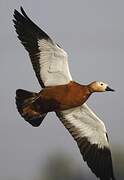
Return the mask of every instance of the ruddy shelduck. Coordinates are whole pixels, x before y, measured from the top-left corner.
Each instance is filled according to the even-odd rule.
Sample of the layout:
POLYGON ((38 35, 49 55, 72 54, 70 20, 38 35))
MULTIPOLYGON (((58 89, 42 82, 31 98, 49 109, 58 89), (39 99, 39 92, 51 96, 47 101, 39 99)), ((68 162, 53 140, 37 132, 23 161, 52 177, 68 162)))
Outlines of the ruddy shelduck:
POLYGON ((66 52, 57 44, 42 30, 35 24, 31 21, 21 6, 21 14, 16 9, 14 12, 14 20, 13 20, 16 31, 21 42, 29 54, 34 70, 42 89, 39 93, 31 92, 25 90, 19 89, 16 92, 16 102, 17 108, 22 117, 33 126, 39 126, 48 112, 54 111, 64 125, 69 131, 76 141, 83 157, 84 161, 86 161, 93 173, 102 180, 115 180, 113 172, 112 162, 110 149, 106 129, 104 124, 93 112, 85 103, 92 93, 97 92, 114 91, 106 83, 97 81, 91 83, 87 85, 82 85, 72 80, 68 65, 68 56, 66 52))

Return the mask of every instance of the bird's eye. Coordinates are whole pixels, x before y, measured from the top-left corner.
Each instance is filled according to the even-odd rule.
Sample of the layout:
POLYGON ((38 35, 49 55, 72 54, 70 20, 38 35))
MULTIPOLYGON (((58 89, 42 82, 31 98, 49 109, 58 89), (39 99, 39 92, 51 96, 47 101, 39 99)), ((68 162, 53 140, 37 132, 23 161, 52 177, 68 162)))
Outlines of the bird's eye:
POLYGON ((101 86, 103 86, 103 83, 101 83, 101 86))

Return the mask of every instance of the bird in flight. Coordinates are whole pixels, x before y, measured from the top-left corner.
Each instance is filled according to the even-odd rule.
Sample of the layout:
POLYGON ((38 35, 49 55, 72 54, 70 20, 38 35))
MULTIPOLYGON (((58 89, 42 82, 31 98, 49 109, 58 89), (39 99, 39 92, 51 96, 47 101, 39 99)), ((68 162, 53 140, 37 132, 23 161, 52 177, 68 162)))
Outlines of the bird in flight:
POLYGON ((36 127, 40 125, 48 112, 54 111, 65 127, 70 133, 76 141, 84 160, 95 175, 102 180, 115 180, 113 170, 111 153, 107 134, 106 129, 104 124, 85 103, 92 93, 97 92, 114 91, 106 83, 99 81, 94 81, 87 85, 82 85, 72 80, 68 64, 68 56, 66 52, 57 44, 41 29, 29 18, 21 6, 21 13, 16 10, 14 12, 14 17, 13 21, 18 37, 25 48, 28 52, 37 78, 42 88, 42 89, 39 93, 31 92, 25 90, 19 89, 16 92, 16 102, 17 108, 22 117, 33 126, 36 127))

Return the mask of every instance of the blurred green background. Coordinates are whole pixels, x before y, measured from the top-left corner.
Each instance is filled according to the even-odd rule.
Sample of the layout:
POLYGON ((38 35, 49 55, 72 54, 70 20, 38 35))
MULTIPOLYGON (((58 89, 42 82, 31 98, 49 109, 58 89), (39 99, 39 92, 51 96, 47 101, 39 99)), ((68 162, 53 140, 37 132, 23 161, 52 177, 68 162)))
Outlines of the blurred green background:
MULTIPOLYGON (((44 172, 40 177, 40 171, 39 169, 38 179, 36 176, 36 180, 74 180, 90 180, 90 179, 94 180, 97 178, 95 177, 85 173, 83 169, 83 166, 79 168, 76 166, 74 160, 73 162, 73 157, 66 155, 68 154, 60 153, 56 153, 52 155, 51 155, 45 163, 44 161, 44 172)), ((124 149, 121 147, 117 146, 113 148, 113 155, 114 159, 113 160, 114 166, 115 176, 117 180, 123 180, 124 176, 124 149)))
POLYGON ((87 84, 95 80, 101 80, 107 82, 112 88, 116 90, 115 93, 108 93, 94 94, 88 101, 89 105, 104 122, 109 136, 115 173, 117 180, 124 180, 124 102, 124 28, 124 0, 106 0, 102 1, 96 0, 75 0, 77 1, 68 0, 0 0, 0 180, 67 180, 83 180, 96 179, 95 175, 91 172, 87 166, 83 161, 76 144, 68 132, 57 118, 54 113, 49 113, 40 127, 36 128, 31 127, 28 123, 23 120, 17 111, 15 104, 15 91, 20 88, 37 92, 41 90, 35 75, 27 53, 22 46, 18 39, 12 22, 14 9, 19 10, 19 7, 22 6, 31 19, 44 30, 62 47, 69 53, 69 66, 73 79, 82 84, 87 84))

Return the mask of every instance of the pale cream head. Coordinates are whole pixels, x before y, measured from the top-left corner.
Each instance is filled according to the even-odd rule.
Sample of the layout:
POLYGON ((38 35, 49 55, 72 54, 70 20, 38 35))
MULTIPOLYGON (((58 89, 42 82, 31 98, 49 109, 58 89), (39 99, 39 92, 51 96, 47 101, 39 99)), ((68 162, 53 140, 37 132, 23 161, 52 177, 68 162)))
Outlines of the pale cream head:
POLYGON ((111 91, 115 91, 113 89, 109 88, 108 84, 105 83, 100 81, 97 81, 93 82, 90 84, 89 85, 90 90, 93 92, 100 92, 111 91))

